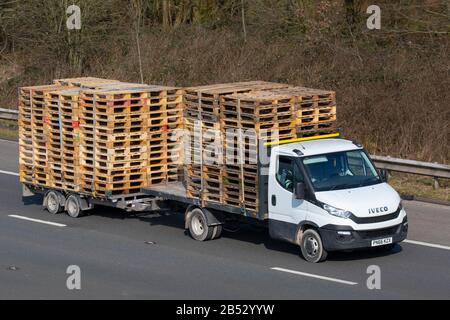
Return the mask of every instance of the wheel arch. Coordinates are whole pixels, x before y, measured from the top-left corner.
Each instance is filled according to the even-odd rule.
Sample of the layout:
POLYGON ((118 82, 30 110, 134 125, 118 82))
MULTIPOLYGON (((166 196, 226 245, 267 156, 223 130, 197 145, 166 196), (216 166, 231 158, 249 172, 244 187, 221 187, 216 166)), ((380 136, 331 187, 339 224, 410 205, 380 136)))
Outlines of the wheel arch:
POLYGON ((189 229, 189 223, 192 213, 193 209, 198 209, 202 211, 204 214, 206 218, 208 226, 214 226, 223 224, 223 222, 221 222, 222 217, 217 217, 220 215, 212 212, 206 208, 203 207, 203 208, 196 205, 189 205, 186 210, 185 213, 185 229, 189 229))

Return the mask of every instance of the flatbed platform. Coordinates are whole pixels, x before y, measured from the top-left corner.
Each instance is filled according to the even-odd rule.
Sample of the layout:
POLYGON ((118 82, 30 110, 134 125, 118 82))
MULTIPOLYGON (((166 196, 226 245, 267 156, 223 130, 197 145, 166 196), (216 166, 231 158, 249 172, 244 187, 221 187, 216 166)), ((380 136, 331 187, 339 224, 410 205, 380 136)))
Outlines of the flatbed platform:
POLYGON ((196 198, 188 198, 186 194, 186 188, 182 182, 172 182, 164 184, 160 184, 140 189, 142 193, 162 199, 175 201, 187 204, 191 204, 196 205, 207 208, 245 216, 251 216, 251 214, 247 212, 242 208, 232 206, 215 202, 207 201, 203 201, 203 205, 200 199, 196 198))

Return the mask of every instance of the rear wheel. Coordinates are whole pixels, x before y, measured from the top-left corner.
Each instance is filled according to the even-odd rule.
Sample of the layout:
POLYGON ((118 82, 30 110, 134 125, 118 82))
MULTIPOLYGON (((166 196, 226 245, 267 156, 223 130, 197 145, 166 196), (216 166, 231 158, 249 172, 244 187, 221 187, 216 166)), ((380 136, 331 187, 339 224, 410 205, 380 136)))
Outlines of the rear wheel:
POLYGON ((327 252, 324 248, 321 238, 318 232, 313 229, 309 229, 304 231, 302 237, 300 245, 302 254, 306 261, 310 262, 315 263, 323 261, 327 258, 327 252))
POLYGON ((65 205, 65 209, 67 213, 70 217, 77 218, 81 216, 82 216, 82 212, 80 200, 79 196, 72 194, 73 195, 69 195, 66 201, 65 205))
POLYGON ((212 228, 214 228, 213 231, 212 238, 210 239, 216 239, 220 238, 223 228, 222 225, 217 225, 212 228))
POLYGON ((44 205, 48 212, 52 214, 56 214, 62 211, 62 207, 60 203, 60 195, 55 191, 49 191, 46 196, 44 201, 44 205))
POLYGON ((189 225, 189 232, 192 238, 199 241, 204 241, 209 240, 212 238, 214 231, 214 227, 208 226, 206 217, 202 210, 198 208, 195 209, 190 212, 189 225))

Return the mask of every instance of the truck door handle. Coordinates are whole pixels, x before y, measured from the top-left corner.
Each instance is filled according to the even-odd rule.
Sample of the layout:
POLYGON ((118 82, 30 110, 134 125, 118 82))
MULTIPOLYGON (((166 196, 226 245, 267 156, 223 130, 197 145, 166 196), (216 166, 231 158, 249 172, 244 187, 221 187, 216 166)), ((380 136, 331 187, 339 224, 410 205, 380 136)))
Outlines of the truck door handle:
POLYGON ((271 202, 272 206, 276 206, 276 197, 277 196, 273 195, 271 197, 271 202))

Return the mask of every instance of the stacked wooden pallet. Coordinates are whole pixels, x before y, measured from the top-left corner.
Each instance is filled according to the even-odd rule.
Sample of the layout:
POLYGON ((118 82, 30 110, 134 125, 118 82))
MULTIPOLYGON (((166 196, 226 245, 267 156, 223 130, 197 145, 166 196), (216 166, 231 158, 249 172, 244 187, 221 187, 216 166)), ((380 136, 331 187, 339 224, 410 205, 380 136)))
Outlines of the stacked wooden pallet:
POLYGON ((174 130, 182 128, 182 92, 174 88, 169 87, 140 85, 136 87, 123 85, 118 88, 114 86, 96 90, 83 90, 80 97, 81 156, 80 177, 81 191, 103 197, 109 197, 119 194, 137 193, 141 188, 152 184, 178 180, 178 170, 181 148, 180 139, 171 141, 174 130))
POLYGON ((49 172, 48 181, 48 186, 53 188, 66 190, 75 192, 79 191, 78 171, 79 161, 79 141, 80 137, 79 130, 79 115, 78 100, 80 88, 67 89, 62 90, 47 92, 45 100, 46 104, 44 114, 44 132, 47 139, 47 164, 49 172))
POLYGON ((45 85, 43 86, 23 87, 19 89, 19 116, 18 120, 19 130, 19 173, 21 182, 30 183, 43 186, 49 186, 47 160, 47 138, 44 131, 45 113, 45 93, 63 88, 59 85, 45 85))
POLYGON ((252 212, 258 212, 259 187, 258 160, 260 143, 273 142, 300 137, 330 133, 335 130, 336 113, 335 92, 296 87, 285 88, 234 94, 224 96, 221 101, 222 127, 225 134, 224 139, 224 146, 225 162, 222 173, 223 183, 224 203, 231 205, 240 206, 252 212))
POLYGON ((253 81, 249 82, 244 82, 213 85, 185 88, 185 127, 190 133, 189 142, 186 147, 186 156, 185 177, 188 197, 200 198, 203 201, 213 201, 223 203, 225 196, 223 185, 223 161, 224 157, 222 145, 223 131, 223 126, 221 123, 222 116, 220 106, 222 97, 226 95, 248 92, 252 90, 260 90, 279 89, 289 87, 288 85, 282 84, 259 81, 253 81))
POLYGON ((152 184, 174 181, 179 179, 182 148, 182 135, 178 130, 183 128, 183 110, 182 91, 172 87, 156 86, 119 82, 115 80, 88 77, 55 80, 53 85, 19 88, 20 172, 20 181, 38 186, 60 189, 70 192, 78 192, 102 197, 139 192, 140 188, 152 184))

